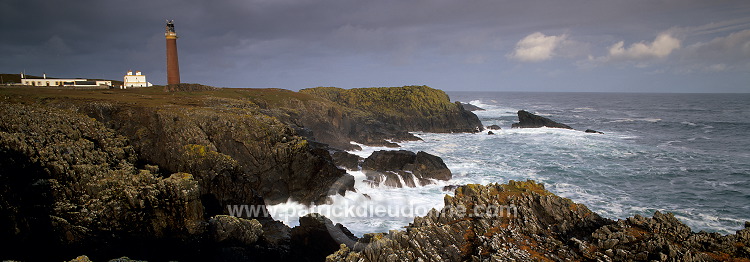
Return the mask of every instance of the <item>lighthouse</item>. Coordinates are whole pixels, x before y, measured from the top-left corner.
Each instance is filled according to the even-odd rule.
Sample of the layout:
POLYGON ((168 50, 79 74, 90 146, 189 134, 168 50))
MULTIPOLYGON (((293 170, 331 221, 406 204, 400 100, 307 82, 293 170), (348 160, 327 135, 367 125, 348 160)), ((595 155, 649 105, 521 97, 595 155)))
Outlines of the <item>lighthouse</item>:
POLYGON ((167 70, 167 85, 180 84, 180 76, 178 58, 177 46, 176 41, 178 37, 175 31, 174 26, 173 20, 168 20, 166 26, 165 39, 166 37, 166 48, 167 70))

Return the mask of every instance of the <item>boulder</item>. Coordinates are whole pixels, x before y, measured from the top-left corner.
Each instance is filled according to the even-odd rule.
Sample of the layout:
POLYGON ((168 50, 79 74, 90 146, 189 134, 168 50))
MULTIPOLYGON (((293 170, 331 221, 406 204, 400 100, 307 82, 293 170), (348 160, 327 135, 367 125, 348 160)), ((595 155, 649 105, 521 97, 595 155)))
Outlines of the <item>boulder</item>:
POLYGON ((415 153, 406 150, 390 151, 381 150, 374 152, 367 158, 363 162, 362 169, 367 177, 369 182, 374 185, 378 185, 382 184, 393 187, 402 187, 406 186, 410 187, 421 186, 434 183, 431 180, 442 180, 446 181, 451 179, 452 174, 441 158, 422 151, 415 153))
POLYGON ((533 128, 546 127, 555 128, 572 129, 570 126, 556 122, 547 118, 536 115, 531 113, 524 110, 519 110, 517 114, 520 122, 512 124, 512 128, 533 128))
POLYGON ((490 135, 494 135, 495 133, 491 131, 487 131, 489 132, 486 134, 490 135))
POLYGON ((586 133, 590 133, 605 134, 602 132, 590 129, 586 129, 585 132, 586 133))

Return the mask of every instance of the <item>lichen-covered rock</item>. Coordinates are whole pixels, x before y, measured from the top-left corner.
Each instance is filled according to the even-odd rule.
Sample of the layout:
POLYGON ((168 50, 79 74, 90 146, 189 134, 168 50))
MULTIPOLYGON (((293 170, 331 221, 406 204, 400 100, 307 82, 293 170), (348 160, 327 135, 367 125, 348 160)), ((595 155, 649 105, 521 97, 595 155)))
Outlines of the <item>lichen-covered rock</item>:
POLYGON ((467 185, 456 188, 455 196, 445 196, 445 207, 439 211, 433 209, 425 217, 418 217, 403 231, 392 230, 387 234, 376 234, 360 239, 356 245, 343 245, 335 252, 327 257, 327 261, 746 261, 750 254, 747 248, 750 244, 750 228, 745 228, 732 235, 722 236, 718 234, 694 233, 670 214, 655 213, 653 219, 637 216, 615 222, 602 218, 582 205, 554 195, 545 190, 543 186, 532 181, 520 182, 511 181, 502 185, 467 185))
POLYGON ((0 104, 0 223, 2 227, 0 237, 7 245, 4 249, 19 256, 34 260, 56 255, 66 255, 37 252, 31 249, 43 242, 49 250, 64 250, 72 253, 95 243, 104 249, 117 249, 117 243, 135 238, 141 239, 142 243, 148 243, 156 239, 201 233, 204 229, 202 223, 203 211, 197 182, 188 174, 175 174, 166 179, 135 167, 136 154, 126 139, 93 119, 70 111, 18 104, 0 104))
POLYGON ((524 110, 519 110, 517 114, 520 122, 512 124, 512 128, 535 128, 546 127, 555 128, 572 129, 570 126, 556 122, 550 119, 533 114, 524 110))
POLYGON ((452 176, 451 172, 447 167, 441 158, 421 151, 416 154, 410 151, 403 150, 393 151, 381 150, 372 153, 369 157, 365 159, 362 165, 362 169, 367 177, 369 182, 375 185, 383 184, 392 187, 410 187, 421 186, 434 183, 434 180, 449 180, 452 176))
POLYGON ((243 245, 247 246, 255 244, 263 235, 262 225, 259 221, 254 219, 250 220, 226 215, 217 215, 209 220, 209 232, 213 237, 215 242, 220 243, 232 243, 236 245, 243 245))
POLYGON ((652 218, 637 215, 599 229, 592 233, 591 243, 587 243, 593 252, 586 254, 586 258, 607 261, 629 261, 638 260, 645 261, 649 260, 668 261, 734 261, 733 258, 750 258, 750 251, 747 247, 750 243, 750 228, 741 229, 735 234, 724 236, 714 233, 693 233, 690 228, 679 221, 670 213, 663 213, 656 211, 652 218))

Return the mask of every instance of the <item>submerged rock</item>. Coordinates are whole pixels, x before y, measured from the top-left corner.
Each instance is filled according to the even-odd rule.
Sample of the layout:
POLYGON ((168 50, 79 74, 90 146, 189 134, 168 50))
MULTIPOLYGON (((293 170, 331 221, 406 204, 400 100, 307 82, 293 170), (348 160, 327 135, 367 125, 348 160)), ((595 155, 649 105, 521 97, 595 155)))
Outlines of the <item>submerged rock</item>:
POLYGON ((421 186, 433 183, 432 179, 448 181, 453 176, 441 158, 422 151, 415 153, 406 150, 390 151, 382 150, 374 152, 367 158, 363 162, 362 168, 370 183, 377 185, 383 184, 392 187, 410 187, 421 186))
POLYGON ((546 127, 555 128, 572 129, 570 126, 556 122, 547 118, 536 115, 531 113, 524 110, 519 110, 517 114, 520 122, 512 124, 512 128, 533 128, 546 127))

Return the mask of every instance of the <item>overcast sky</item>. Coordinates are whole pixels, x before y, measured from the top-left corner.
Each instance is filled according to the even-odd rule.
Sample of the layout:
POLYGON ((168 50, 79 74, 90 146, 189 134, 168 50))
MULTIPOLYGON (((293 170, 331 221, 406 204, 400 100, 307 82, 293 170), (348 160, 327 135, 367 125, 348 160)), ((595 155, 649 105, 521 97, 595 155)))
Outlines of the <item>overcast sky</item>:
POLYGON ((750 92, 750 1, 692 0, 563 1, 439 0, 322 0, 140 0, 124 1, 90 0, 0 0, 0 73, 17 73, 24 70, 29 74, 69 77, 120 79, 128 69, 141 70, 154 85, 166 83, 164 19, 175 19, 182 81, 224 87, 274 87, 296 89, 319 86, 356 87, 427 85, 444 90, 511 91, 696 92, 750 92))

